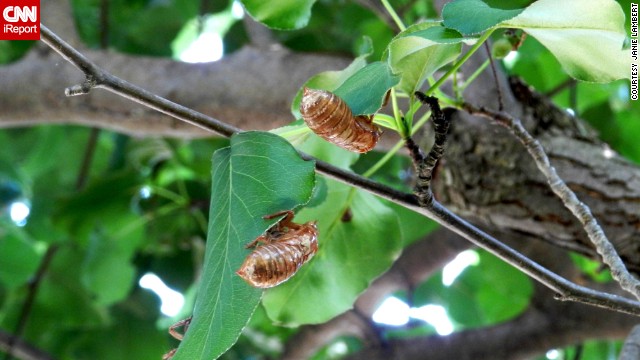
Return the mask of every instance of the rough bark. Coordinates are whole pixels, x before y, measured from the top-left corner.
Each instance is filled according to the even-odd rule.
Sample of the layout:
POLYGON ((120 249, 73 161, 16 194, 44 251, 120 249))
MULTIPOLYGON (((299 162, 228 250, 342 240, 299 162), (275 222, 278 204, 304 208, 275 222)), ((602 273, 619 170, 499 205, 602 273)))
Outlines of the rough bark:
MULTIPOLYGON (((579 223, 553 194, 532 160, 520 144, 506 130, 484 120, 473 118, 459 111, 453 122, 451 137, 435 190, 437 198, 457 212, 479 224, 549 241, 559 246, 598 258, 579 223)), ((640 207, 640 169, 613 152, 580 120, 557 108, 543 97, 531 92, 518 82, 513 82, 516 98, 520 100, 530 132, 540 140, 559 174, 583 202, 589 205, 605 232, 629 267, 638 271, 640 263, 639 219, 640 207)))

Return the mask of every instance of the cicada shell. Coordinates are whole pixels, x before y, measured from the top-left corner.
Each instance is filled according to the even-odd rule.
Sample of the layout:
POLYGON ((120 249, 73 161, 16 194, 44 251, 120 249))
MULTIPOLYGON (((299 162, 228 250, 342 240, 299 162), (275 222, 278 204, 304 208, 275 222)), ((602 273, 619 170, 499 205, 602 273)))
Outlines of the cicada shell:
MULTIPOLYGON (((189 317, 178 322, 169 327, 169 334, 174 338, 181 341, 184 337, 184 333, 187 331, 193 317, 189 317), (177 329, 181 327, 183 328, 183 333, 179 333, 177 329)), ((177 351, 177 348, 175 348, 163 355, 162 360, 171 360, 177 351)))
POLYGON ((364 153, 373 149, 377 143, 381 134, 380 128, 373 123, 373 116, 354 116, 347 104, 338 96, 328 91, 311 89, 304 87, 300 107, 300 111, 304 120, 312 131, 324 139, 347 150, 360 153, 364 153))
POLYGON ((268 288, 276 286, 291 278, 298 270, 302 266, 312 258, 318 250, 316 222, 308 222, 304 224, 299 224, 292 222, 294 212, 286 211, 264 217, 270 219, 284 214, 288 215, 271 229, 247 245, 247 248, 255 247, 252 253, 250 253, 236 273, 252 286, 259 288, 268 288))

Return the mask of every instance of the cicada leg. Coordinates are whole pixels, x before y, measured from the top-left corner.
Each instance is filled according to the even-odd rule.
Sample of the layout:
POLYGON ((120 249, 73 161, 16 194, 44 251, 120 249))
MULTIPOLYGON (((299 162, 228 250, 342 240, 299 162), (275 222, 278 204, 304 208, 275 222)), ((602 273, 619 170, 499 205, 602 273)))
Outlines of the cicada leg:
POLYGON ((188 317, 188 318, 181 320, 169 327, 169 334, 173 337, 178 340, 182 340, 192 320, 192 317, 188 317), (181 333, 177 331, 181 326, 183 328, 183 332, 181 333))
POLYGON ((295 230, 299 229, 302 225, 297 224, 292 221, 294 217, 294 212, 290 210, 283 210, 285 211, 280 211, 273 214, 263 216, 263 219, 267 220, 275 218, 283 215, 287 215, 282 219, 274 226, 266 231, 264 235, 261 235, 246 245, 245 244, 245 248, 252 248, 257 246, 261 243, 264 244, 268 244, 272 242, 277 241, 282 235, 290 230, 295 230))
POLYGON ((283 232, 285 228, 293 230, 300 229, 301 225, 293 222, 294 212, 290 210, 284 210, 273 214, 264 216, 263 219, 270 219, 287 214, 282 220, 280 220, 276 226, 277 230, 283 232))
MULTIPOLYGON (((192 319, 192 317, 190 317, 177 322, 169 327, 169 334, 176 339, 181 341, 184 337, 184 335, 188 329, 192 319), (182 333, 178 332, 178 330, 181 326, 183 329, 182 333)), ((174 356, 177 351, 177 348, 171 350, 162 356, 162 360, 170 360, 174 356)))

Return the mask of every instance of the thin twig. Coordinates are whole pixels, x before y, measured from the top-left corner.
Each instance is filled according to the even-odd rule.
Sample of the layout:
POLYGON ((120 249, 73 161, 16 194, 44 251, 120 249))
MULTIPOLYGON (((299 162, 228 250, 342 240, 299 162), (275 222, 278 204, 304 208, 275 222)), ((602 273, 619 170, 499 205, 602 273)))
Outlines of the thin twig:
POLYGON ((496 87, 498 100, 498 107, 499 111, 504 111, 504 105, 502 92, 499 80, 498 79, 497 71, 494 59, 488 42, 485 42, 484 44, 487 55, 491 65, 492 73, 496 87))
POLYGON ((33 278, 29 282, 27 296, 22 306, 13 336, 9 338, 7 349, 4 359, 8 360, 12 358, 14 354, 14 346, 16 345, 16 341, 20 339, 26 327, 36 296, 37 292, 47 270, 59 246, 55 244, 48 247, 33 278))
POLYGON ((98 137, 101 131, 99 128, 92 128, 87 143, 84 155, 78 175, 76 179, 76 190, 81 190, 84 186, 88 178, 88 175, 94 155, 98 137))
POLYGON ((427 206, 433 200, 433 194, 431 188, 431 181, 433 177, 433 172, 438 162, 444 154, 444 148, 450 124, 440 108, 439 103, 437 98, 428 96, 420 92, 415 92, 417 99, 424 104, 429 105, 431 109, 431 119, 434 126, 435 139, 432 147, 426 157, 415 163, 417 175, 416 188, 415 192, 421 206, 427 206))
POLYGON ((100 49, 107 49, 109 44, 109 36, 110 26, 109 9, 110 5, 109 0, 101 0, 100 3, 100 19, 99 17, 100 23, 100 49))
POLYGON ((241 131, 240 129, 170 101, 110 74, 98 66, 61 39, 41 23, 41 39, 67 61, 75 66, 85 74, 87 78, 83 84, 70 87, 64 91, 69 96, 87 94, 93 87, 102 88, 175 118, 227 137, 241 131))
POLYGON ((573 87, 577 84, 577 80, 570 78, 544 94, 547 97, 551 98, 563 91, 565 89, 573 87))
POLYGON ((8 352, 11 347, 14 356, 22 360, 54 360, 54 357, 20 339, 19 337, 7 333, 0 329, 0 350, 8 352))
POLYGON ((575 346, 575 353, 573 357, 573 360, 581 360, 584 350, 584 346, 583 344, 579 344, 575 346))
POLYGON ((494 120, 499 124, 509 129, 512 133, 524 146, 534 160, 539 170, 546 178, 551 189, 562 201, 565 206, 581 223, 589 238, 602 258, 603 262, 609 266, 613 278, 619 283, 622 288, 640 299, 640 282, 629 273, 614 247, 607 238, 588 206, 579 200, 575 194, 560 177, 552 165, 542 146, 524 127, 519 119, 502 112, 495 112, 468 104, 463 104, 463 108, 472 115, 477 115, 494 120))
MULTIPOLYGON (((430 218, 460 235, 469 241, 485 249, 526 274, 558 293, 557 299, 580 302, 608 309, 640 316, 640 302, 634 301, 618 296, 597 291, 572 283, 538 264, 457 216, 434 200, 427 207, 420 207, 416 197, 400 191, 319 160, 307 154, 299 153, 304 160, 312 160, 316 162, 316 171, 345 184, 354 186, 430 218)), ((227 137, 242 130, 225 123, 159 97, 107 73, 59 38, 46 27, 41 25, 41 39, 68 61, 84 72, 86 77, 97 79, 96 85, 180 120, 193 124, 227 137)))

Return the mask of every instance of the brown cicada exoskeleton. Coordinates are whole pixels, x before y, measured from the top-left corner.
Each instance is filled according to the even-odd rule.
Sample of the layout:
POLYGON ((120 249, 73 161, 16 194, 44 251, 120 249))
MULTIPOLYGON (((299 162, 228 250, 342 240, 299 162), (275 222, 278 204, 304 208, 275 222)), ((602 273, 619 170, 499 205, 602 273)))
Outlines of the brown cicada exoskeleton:
POLYGON ((318 250, 316 221, 299 224, 292 222, 294 215, 292 211, 283 211, 263 217, 269 219, 286 214, 286 216, 273 227, 247 245, 247 248, 255 247, 254 251, 248 255, 239 269, 236 273, 252 286, 259 288, 269 288, 278 285, 292 277, 300 267, 312 258, 318 250))
MULTIPOLYGON (((170 326, 169 330, 169 334, 176 339, 181 341, 183 339, 184 335, 188 329, 192 319, 192 317, 188 318, 180 321, 170 326), (181 327, 183 328, 183 333, 180 333, 176 330, 181 327)), ((177 348, 171 350, 162 356, 162 360, 169 360, 176 354, 177 348)))
POLYGON ((310 89, 305 87, 300 105, 300 112, 305 122, 312 131, 324 139, 347 150, 360 153, 364 153, 373 149, 378 141, 381 134, 380 128, 373 123, 373 115, 362 115, 354 116, 347 104, 338 96, 328 91, 310 89))

